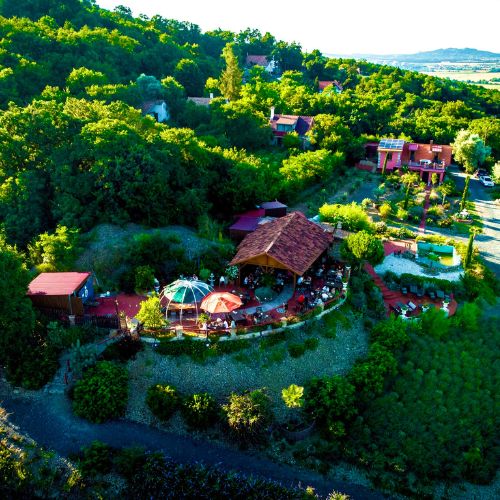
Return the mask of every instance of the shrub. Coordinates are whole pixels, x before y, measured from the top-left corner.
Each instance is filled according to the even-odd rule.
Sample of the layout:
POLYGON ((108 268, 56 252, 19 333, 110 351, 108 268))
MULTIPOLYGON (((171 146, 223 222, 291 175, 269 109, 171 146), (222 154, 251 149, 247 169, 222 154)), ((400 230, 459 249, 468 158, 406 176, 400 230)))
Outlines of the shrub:
POLYGON ((147 392, 146 403, 154 415, 160 419, 165 421, 169 419, 178 408, 180 400, 176 389, 173 386, 156 384, 150 387, 147 392))
POLYGON ((309 338, 304 341, 304 346, 306 350, 316 350, 319 344, 319 340, 316 338, 309 338))
POLYGON ((107 361, 101 361, 85 372, 82 379, 76 383, 74 390, 73 410, 76 414, 93 422, 98 423, 123 415, 126 407, 128 392, 128 377, 126 369, 111 362, 107 361))
POLYGON ((112 361, 126 362, 131 359, 135 359, 138 352, 142 351, 144 347, 140 339, 127 336, 114 343, 107 346, 101 355, 102 359, 112 361))
POLYGON ((289 408, 298 408, 302 407, 304 402, 303 397, 304 391, 304 387, 293 384, 292 383, 289 387, 282 389, 282 398, 285 404, 289 408))
POLYGON ((105 474, 111 471, 112 462, 111 461, 111 448, 106 444, 96 440, 92 442, 90 446, 82 448, 83 456, 80 462, 80 471, 86 476, 95 476, 99 474, 105 474))
POLYGON ((158 296, 154 295, 141 302, 140 306, 140 310, 136 316, 139 321, 147 328, 155 329, 159 329, 165 326, 167 322, 161 310, 160 300, 158 296))
POLYGON ((288 346, 288 350, 291 357, 296 358, 297 358, 305 354, 306 349, 304 344, 302 343, 290 343, 288 346))
POLYGON ((143 266, 138 266, 135 270, 135 290, 144 291, 152 289, 154 284, 154 271, 148 264, 143 266))
POLYGON ((76 378, 80 378, 85 370, 95 365, 97 361, 97 347, 92 344, 84 345, 82 346, 79 339, 77 339, 76 344, 73 345, 69 353, 69 359, 71 368, 73 372, 73 376, 76 378))
POLYGON ((387 224, 383 221, 379 221, 374 224, 375 232, 378 234, 384 234, 387 230, 387 224))
POLYGON ((368 216, 361 206, 353 202, 353 203, 346 205, 335 204, 331 205, 326 204, 320 207, 319 211, 321 218, 323 221, 335 223, 342 222, 344 229, 355 231, 366 230, 370 230, 371 226, 368 216))
POLYGON ((404 208, 399 208, 396 215, 399 220, 403 221, 407 220, 408 216, 408 211, 403 209, 404 208))
POLYGON ((272 415, 270 399, 262 389, 240 394, 231 394, 227 404, 222 406, 226 414, 227 421, 230 431, 234 438, 243 444, 254 444, 262 442, 265 438, 266 433, 272 421, 272 415))
POLYGON ((369 198, 364 198, 361 203, 361 206, 365 209, 370 205, 372 204, 372 200, 369 198))
POLYGON ((336 375, 331 377, 314 378, 310 380, 306 387, 305 405, 304 406, 305 411, 315 418, 324 431, 334 437, 340 437, 345 433, 344 422, 347 422, 357 414, 357 409, 355 403, 355 387, 343 377, 336 375))
POLYGON ((388 218, 391 214, 392 210, 390 203, 386 202, 379 207, 379 212, 381 217, 384 219, 388 218))
POLYGON ((201 393, 199 394, 194 394, 184 399, 182 403, 181 410, 183 416, 187 424, 192 427, 199 428, 206 428, 216 423, 219 415, 219 408, 214 398, 207 393, 201 393))

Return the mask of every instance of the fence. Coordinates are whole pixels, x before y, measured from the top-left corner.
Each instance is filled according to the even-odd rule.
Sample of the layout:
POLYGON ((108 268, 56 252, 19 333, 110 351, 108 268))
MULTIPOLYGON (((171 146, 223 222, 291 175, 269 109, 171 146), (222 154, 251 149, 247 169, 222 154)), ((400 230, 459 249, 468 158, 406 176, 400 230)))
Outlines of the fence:
MULTIPOLYGON (((97 328, 120 329, 120 322, 118 316, 114 315, 86 315, 74 317, 74 324, 78 326, 93 326, 97 328)), ((50 320, 58 321, 66 326, 70 326, 71 322, 70 321, 69 316, 66 312, 59 309, 49 308, 38 308, 42 314, 50 320)))

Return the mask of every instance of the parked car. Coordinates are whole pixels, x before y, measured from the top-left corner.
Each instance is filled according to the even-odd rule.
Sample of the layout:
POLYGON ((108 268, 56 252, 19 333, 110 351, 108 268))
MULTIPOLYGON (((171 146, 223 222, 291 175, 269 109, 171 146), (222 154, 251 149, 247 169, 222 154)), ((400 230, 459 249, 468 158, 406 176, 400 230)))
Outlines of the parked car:
POLYGON ((483 176, 479 178, 480 182, 486 187, 494 187, 494 183, 490 176, 483 176))
POLYGON ((484 176, 488 176, 488 172, 484 169, 478 169, 474 174, 475 177, 480 178, 484 176))

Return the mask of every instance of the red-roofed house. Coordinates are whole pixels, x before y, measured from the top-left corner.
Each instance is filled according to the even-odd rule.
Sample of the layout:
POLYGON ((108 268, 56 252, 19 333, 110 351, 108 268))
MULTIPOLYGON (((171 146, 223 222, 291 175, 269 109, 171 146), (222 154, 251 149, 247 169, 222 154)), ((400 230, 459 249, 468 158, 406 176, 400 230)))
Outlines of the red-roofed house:
POLYGON ((155 118, 157 122, 162 123, 168 121, 170 118, 169 110, 164 100, 158 100, 156 101, 148 101, 143 103, 141 107, 143 115, 147 115, 151 116, 155 118))
POLYGON ((336 93, 340 93, 343 91, 343 87, 341 83, 336 80, 332 80, 334 81, 319 81, 318 84, 318 90, 321 94, 327 87, 331 87, 331 90, 335 91, 336 93))
POLYGON ((312 129, 314 122, 314 118, 311 116, 302 116, 292 115, 276 114, 274 106, 271 108, 270 123, 274 139, 274 143, 280 145, 284 136, 288 133, 296 132, 301 140, 302 147, 306 148, 310 146, 310 141, 306 133, 312 129))
POLYGON ((381 171, 387 157, 386 171, 391 171, 402 167, 407 166, 409 170, 418 172, 421 179, 429 184, 433 173, 437 174, 439 179, 439 183, 443 182, 444 176, 446 172, 446 167, 451 164, 452 150, 452 146, 435 144, 431 140, 429 144, 410 143, 403 140, 391 139, 381 139, 377 149, 377 168, 381 171))
POLYGON ((246 58, 245 65, 248 69, 254 66, 259 66, 264 68, 267 73, 273 73, 278 68, 273 57, 270 61, 267 56, 263 55, 247 55, 246 58))
POLYGON ((238 247, 237 253, 229 264, 238 266, 253 265, 261 267, 265 272, 272 268, 291 271, 295 277, 303 275, 324 252, 328 250, 333 240, 333 235, 325 231, 315 223, 308 220, 305 215, 300 212, 293 212, 283 217, 279 218, 260 226, 254 231, 246 236, 238 247))
POLYGON ((57 309, 59 309, 73 315, 82 315, 84 311, 83 305, 87 300, 91 300, 94 295, 92 278, 91 273, 85 272, 55 272, 51 273, 42 273, 35 278, 29 285, 27 294, 35 307, 57 309))

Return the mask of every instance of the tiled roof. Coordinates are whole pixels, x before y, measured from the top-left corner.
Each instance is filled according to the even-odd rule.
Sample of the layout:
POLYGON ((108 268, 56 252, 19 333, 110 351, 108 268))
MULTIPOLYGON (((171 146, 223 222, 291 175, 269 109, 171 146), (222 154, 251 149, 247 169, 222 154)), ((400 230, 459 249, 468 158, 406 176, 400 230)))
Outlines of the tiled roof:
POLYGON ((187 100, 192 102, 197 105, 205 106, 209 106, 212 100, 212 98, 208 97, 187 97, 187 100))
POLYGON ((303 275, 314 262, 328 247, 332 241, 332 234, 326 232, 315 223, 310 221, 300 212, 294 212, 259 227, 252 233, 246 236, 239 246, 236 256, 231 261, 231 265, 241 264, 261 255, 266 255, 278 261, 297 275, 303 275))
POLYGON ((83 273, 79 272, 49 272, 38 275, 29 285, 27 295, 46 295, 50 296, 69 295, 78 290, 86 281, 91 274, 87 272, 83 273))
POLYGON ((311 116, 283 115, 284 114, 274 114, 273 118, 270 121, 271 127, 273 131, 277 131, 278 122, 285 123, 285 121, 280 120, 286 120, 286 123, 292 124, 296 122, 295 131, 301 136, 306 134, 312 127, 314 120, 315 119, 311 116))
POLYGON ((141 109, 144 115, 148 113, 157 105, 162 105, 164 101, 160 100, 155 100, 157 101, 146 101, 142 103, 141 109))
POLYGON ((275 201, 265 202, 261 203, 261 208, 265 210, 267 209, 286 208, 288 206, 276 200, 275 201))
POLYGON ((265 67, 269 64, 268 63, 267 56, 263 55, 247 55, 246 60, 246 65, 248 66, 253 65, 257 65, 265 67))

